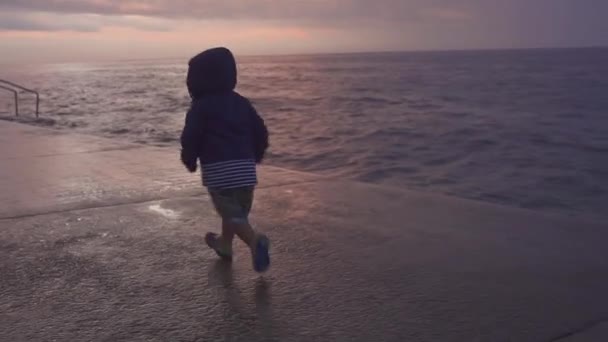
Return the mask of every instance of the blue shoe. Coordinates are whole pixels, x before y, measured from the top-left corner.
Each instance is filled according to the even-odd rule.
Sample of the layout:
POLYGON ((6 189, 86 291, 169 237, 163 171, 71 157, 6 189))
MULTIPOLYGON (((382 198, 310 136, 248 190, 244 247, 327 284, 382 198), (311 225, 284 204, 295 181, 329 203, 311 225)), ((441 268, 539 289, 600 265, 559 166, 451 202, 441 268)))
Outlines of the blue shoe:
POLYGON ((233 257, 232 256, 232 252, 231 250, 223 249, 220 247, 219 238, 217 234, 213 233, 207 233, 205 237, 205 241, 208 246, 213 250, 215 251, 218 256, 222 259, 226 261, 232 261, 233 257))
POLYGON ((262 234, 259 234, 256 239, 255 245, 253 251, 253 267, 256 272, 262 273, 268 270, 270 263, 270 254, 269 256, 270 242, 268 237, 262 234))

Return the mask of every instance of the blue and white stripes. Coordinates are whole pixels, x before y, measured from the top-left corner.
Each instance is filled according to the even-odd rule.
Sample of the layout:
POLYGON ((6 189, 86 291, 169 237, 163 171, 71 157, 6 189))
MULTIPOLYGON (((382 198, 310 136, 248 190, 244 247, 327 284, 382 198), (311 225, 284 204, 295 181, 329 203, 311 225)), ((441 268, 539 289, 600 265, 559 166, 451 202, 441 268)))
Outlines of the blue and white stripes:
POLYGON ((203 185, 212 189, 226 189, 258 185, 257 184, 256 164, 254 160, 233 160, 202 165, 202 171, 203 185))

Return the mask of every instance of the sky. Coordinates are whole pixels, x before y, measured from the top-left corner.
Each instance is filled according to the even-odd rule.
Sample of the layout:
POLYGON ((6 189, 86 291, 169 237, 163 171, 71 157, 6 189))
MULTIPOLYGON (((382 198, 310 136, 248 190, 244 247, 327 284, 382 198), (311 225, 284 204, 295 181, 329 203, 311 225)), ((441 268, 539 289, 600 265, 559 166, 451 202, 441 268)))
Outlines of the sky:
POLYGON ((206 48, 226 45, 238 54, 252 55, 375 51, 476 49, 543 47, 608 46, 608 0, 213 0, 0 0, 0 63, 25 62, 60 62, 179 57, 192 55, 206 48))

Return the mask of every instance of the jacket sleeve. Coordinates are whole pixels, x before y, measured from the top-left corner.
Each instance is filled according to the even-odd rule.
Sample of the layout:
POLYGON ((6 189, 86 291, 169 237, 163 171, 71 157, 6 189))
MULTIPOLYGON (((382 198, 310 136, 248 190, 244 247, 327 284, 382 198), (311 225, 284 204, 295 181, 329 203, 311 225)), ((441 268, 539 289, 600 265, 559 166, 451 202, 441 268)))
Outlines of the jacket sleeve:
POLYGON ((255 154, 256 163, 261 163, 269 146, 269 134, 266 126, 263 119, 262 119, 253 106, 251 106, 253 117, 254 140, 254 144, 255 154))
POLYGON ((201 147, 201 140, 203 129, 203 119, 201 114, 194 110, 194 104, 186 115, 185 124, 181 136, 181 160, 184 165, 191 172, 195 172, 197 168, 197 160, 199 156, 199 152, 201 147))

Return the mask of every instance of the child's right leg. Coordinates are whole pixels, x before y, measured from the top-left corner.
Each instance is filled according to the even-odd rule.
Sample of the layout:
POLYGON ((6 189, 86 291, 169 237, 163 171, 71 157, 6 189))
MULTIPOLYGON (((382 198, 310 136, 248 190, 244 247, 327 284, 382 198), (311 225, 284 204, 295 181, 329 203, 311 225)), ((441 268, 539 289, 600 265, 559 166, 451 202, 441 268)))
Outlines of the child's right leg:
POLYGON ((234 240, 235 233, 229 222, 229 221, 222 219, 222 236, 221 234, 222 242, 227 246, 232 246, 233 238, 234 240))
POLYGON ((227 224, 230 228, 229 229, 233 232, 244 242, 248 245, 251 251, 253 264, 254 269, 258 272, 262 272, 266 271, 270 264, 269 251, 270 243, 267 237, 262 234, 257 234, 248 222, 244 221, 228 221, 227 224))

